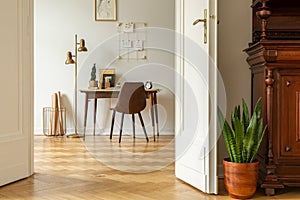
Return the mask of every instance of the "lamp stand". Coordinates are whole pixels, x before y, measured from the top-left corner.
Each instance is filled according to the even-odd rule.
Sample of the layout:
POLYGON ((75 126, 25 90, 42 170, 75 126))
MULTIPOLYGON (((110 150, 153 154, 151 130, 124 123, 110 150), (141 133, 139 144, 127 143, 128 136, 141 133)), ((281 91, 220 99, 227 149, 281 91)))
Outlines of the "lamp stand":
POLYGON ((77 64, 78 56, 78 51, 87 51, 86 47, 81 45, 85 45, 84 44, 84 40, 80 40, 83 41, 83 42, 78 43, 77 38, 77 34, 75 34, 75 55, 71 57, 74 57, 74 62, 67 63, 67 61, 66 60, 66 64, 73 64, 75 65, 74 74, 74 134, 67 135, 67 137, 74 138, 80 138, 80 136, 78 133, 77 108, 77 102, 78 84, 77 86, 78 78, 78 62, 77 64), (77 46, 79 45, 81 46, 78 49, 77 46))

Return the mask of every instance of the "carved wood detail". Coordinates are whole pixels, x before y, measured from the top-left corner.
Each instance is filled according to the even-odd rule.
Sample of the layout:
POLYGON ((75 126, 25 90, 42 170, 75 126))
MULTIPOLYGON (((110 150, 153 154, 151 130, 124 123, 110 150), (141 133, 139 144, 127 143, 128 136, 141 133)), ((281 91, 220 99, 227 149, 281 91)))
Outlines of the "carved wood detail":
POLYGON ((300 142, 300 93, 298 90, 296 93, 296 106, 295 104, 296 110, 296 141, 299 142, 300 142))
POLYGON ((267 40, 274 39, 290 39, 294 40, 296 39, 300 39, 299 24, 300 17, 299 13, 300 7, 300 1, 292 0, 253 0, 252 6, 252 43, 258 42, 262 40, 269 39, 267 40))
MULTIPOLYGON (((267 6, 267 2, 270 0, 260 0, 262 1, 258 1, 262 3, 262 6, 258 8, 258 10, 256 12, 256 16, 260 19, 261 23, 261 34, 260 36, 262 40, 266 39, 267 37, 266 31, 267 31, 268 18, 270 17, 271 13, 271 12, 267 6)), ((255 1, 254 4, 255 6, 255 1)))
POLYGON ((274 163, 273 147, 273 143, 272 125, 272 116, 273 98, 273 82, 274 84, 273 74, 272 70, 268 69, 267 68, 265 84, 266 84, 266 99, 267 109, 266 107, 267 113, 267 130, 269 140, 268 149, 268 164, 270 165, 274 163))
POLYGON ((278 56, 278 51, 275 49, 268 49, 264 54, 266 61, 271 62, 275 62, 278 56))

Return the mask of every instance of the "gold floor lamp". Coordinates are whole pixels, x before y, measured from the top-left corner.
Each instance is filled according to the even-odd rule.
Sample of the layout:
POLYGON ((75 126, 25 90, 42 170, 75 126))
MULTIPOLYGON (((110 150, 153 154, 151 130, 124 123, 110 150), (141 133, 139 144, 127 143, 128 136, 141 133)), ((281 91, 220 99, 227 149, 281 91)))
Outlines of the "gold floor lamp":
POLYGON ((78 52, 84 52, 88 51, 86 47, 85 48, 85 43, 84 39, 80 39, 80 42, 77 41, 77 34, 75 34, 75 55, 71 55, 73 54, 69 51, 67 53, 67 59, 65 62, 65 64, 75 64, 74 75, 74 91, 74 109, 75 127, 75 133, 67 136, 68 137, 70 137, 79 138, 77 126, 77 92, 78 88, 77 83, 78 78, 77 71, 78 70, 77 65, 78 52))

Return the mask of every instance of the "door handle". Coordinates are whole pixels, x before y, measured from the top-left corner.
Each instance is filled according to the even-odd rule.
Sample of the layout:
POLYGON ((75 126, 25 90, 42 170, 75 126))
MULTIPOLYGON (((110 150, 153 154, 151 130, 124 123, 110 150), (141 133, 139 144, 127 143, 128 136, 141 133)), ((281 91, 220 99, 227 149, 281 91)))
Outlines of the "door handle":
POLYGON ((198 19, 193 22, 193 24, 194 26, 200 22, 203 22, 204 24, 204 44, 208 43, 207 42, 207 9, 204 9, 204 19, 198 19))

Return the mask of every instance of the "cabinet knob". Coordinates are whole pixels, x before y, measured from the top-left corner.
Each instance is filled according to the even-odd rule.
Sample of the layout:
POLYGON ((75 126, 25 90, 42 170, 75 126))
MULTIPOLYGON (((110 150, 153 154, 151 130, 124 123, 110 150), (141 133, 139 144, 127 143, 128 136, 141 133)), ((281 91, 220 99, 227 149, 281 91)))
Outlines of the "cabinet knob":
POLYGON ((287 87, 291 85, 291 81, 286 81, 286 85, 287 87))
POLYGON ((293 149, 289 146, 286 146, 285 149, 286 152, 289 152, 293 149))

